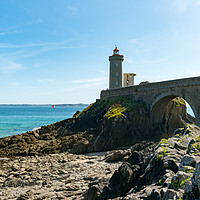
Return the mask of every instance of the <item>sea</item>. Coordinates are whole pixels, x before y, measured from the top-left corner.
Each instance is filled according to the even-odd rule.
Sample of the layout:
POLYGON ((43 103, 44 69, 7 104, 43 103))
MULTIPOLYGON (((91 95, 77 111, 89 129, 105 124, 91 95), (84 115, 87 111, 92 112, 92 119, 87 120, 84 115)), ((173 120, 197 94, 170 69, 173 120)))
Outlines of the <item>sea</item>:
MULTIPOLYGON (((88 105, 78 106, 59 106, 54 109, 53 109, 51 105, 45 106, 32 106, 28 105, 26 106, 22 105, 16 106, 2 106, 1 104, 0 109, 0 138, 13 135, 20 134, 25 132, 34 130, 41 127, 42 126, 51 124, 68 118, 72 117, 75 112, 78 111, 82 111, 88 105)), ((193 116, 194 116, 194 114, 191 108, 187 106, 187 112, 193 116)))
POLYGON ((1 104, 0 109, 0 138, 13 135, 20 134, 25 132, 34 130, 41 127, 42 126, 51 124, 68 118, 72 117, 75 112, 78 111, 82 111, 88 105, 78 106, 60 106, 56 107, 53 109, 51 105, 45 106, 36 106, 26 105, 28 106, 20 105, 18 106, 14 105, 10 105, 2 106, 1 104))

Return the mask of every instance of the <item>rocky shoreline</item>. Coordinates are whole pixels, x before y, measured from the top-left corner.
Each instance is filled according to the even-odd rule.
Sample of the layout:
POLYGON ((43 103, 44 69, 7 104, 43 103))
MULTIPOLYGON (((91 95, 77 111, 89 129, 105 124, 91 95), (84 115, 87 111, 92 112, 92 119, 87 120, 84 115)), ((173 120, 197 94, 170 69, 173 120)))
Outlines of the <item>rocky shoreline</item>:
POLYGON ((9 158, 0 160, 0 199, 15 199, 19 200, 32 199, 66 199, 73 200, 77 199, 92 200, 104 200, 108 199, 123 200, 135 200, 139 199, 154 200, 182 199, 187 200, 198 200, 200 196, 200 155, 200 128, 193 124, 193 118, 187 115, 185 105, 182 100, 176 99, 170 102, 165 109, 161 111, 158 116, 162 116, 162 120, 158 122, 152 121, 144 104, 132 101, 131 99, 120 99, 113 101, 98 101, 82 111, 77 113, 71 118, 41 128, 33 131, 0 139, 0 157, 9 158))
POLYGON ((105 152, 83 155, 75 155, 65 152, 67 153, 54 154, 39 156, 16 157, 12 160, 0 160, 0 199, 4 200, 19 199, 17 200, 28 199, 59 199, 78 200, 82 199, 85 192, 90 186, 101 183, 102 184, 107 184, 114 172, 121 164, 121 162, 105 162, 105 152))
POLYGON ((200 128, 194 125, 188 125, 184 128, 177 129, 172 137, 160 140, 158 143, 144 141, 136 144, 130 147, 124 147, 117 150, 82 154, 73 154, 68 152, 56 154, 40 155, 21 157, 15 157, 8 159, 4 159, 0 161, 0 199, 4 200, 8 199, 27 200, 54 199, 79 200, 104 200, 108 199, 119 200, 170 200, 182 200, 199 200, 200 194, 200 139, 200 128))

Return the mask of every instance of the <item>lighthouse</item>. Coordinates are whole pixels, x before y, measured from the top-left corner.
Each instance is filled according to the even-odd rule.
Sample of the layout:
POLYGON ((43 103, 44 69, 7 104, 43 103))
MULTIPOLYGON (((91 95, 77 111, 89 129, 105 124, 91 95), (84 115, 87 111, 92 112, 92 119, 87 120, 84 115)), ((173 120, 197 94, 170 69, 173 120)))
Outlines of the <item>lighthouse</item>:
POLYGON ((124 59, 123 55, 120 55, 119 52, 118 48, 116 46, 115 49, 113 51, 113 55, 111 56, 109 56, 110 66, 110 70, 109 85, 109 89, 121 88, 122 86, 122 63, 124 59))

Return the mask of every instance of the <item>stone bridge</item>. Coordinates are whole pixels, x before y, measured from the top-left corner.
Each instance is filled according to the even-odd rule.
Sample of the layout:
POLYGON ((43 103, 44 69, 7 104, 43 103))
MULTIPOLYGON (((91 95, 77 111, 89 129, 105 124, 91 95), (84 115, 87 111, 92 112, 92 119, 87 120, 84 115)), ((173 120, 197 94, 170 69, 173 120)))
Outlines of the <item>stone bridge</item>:
MULTIPOLYGON (((170 101, 176 97, 180 97, 187 101, 191 107, 194 113, 196 119, 196 123, 200 126, 200 77, 194 77, 190 78, 186 78, 160 82, 155 82, 147 84, 141 85, 137 85, 128 87, 124 87, 116 89, 105 90, 101 91, 101 99, 111 99, 122 96, 127 97, 127 96, 133 98, 134 101, 142 102, 146 104, 149 112, 151 116, 151 119, 155 117, 154 113, 159 110, 160 111, 164 110, 167 105, 170 101)), ((161 116, 156 115, 156 118, 163 118, 161 116)), ((161 113, 163 112, 158 112, 161 113)))

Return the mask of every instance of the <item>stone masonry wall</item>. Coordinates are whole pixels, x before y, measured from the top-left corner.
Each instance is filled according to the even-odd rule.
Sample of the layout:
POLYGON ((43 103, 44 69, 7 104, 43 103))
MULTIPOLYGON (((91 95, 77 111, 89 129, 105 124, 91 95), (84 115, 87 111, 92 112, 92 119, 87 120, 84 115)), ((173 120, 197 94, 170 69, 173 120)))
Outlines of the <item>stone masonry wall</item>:
POLYGON ((109 90, 105 90, 101 91, 101 99, 110 99, 123 96, 127 96, 133 98, 133 100, 141 102, 144 102, 147 106, 149 112, 150 114, 152 110, 154 105, 163 98, 169 96, 169 100, 174 98, 176 97, 180 97, 187 101, 190 105, 195 115, 197 123, 198 124, 200 125, 200 77, 194 77, 192 78, 178 79, 169 81, 157 82, 147 84, 143 85, 139 85, 121 88, 109 90))

